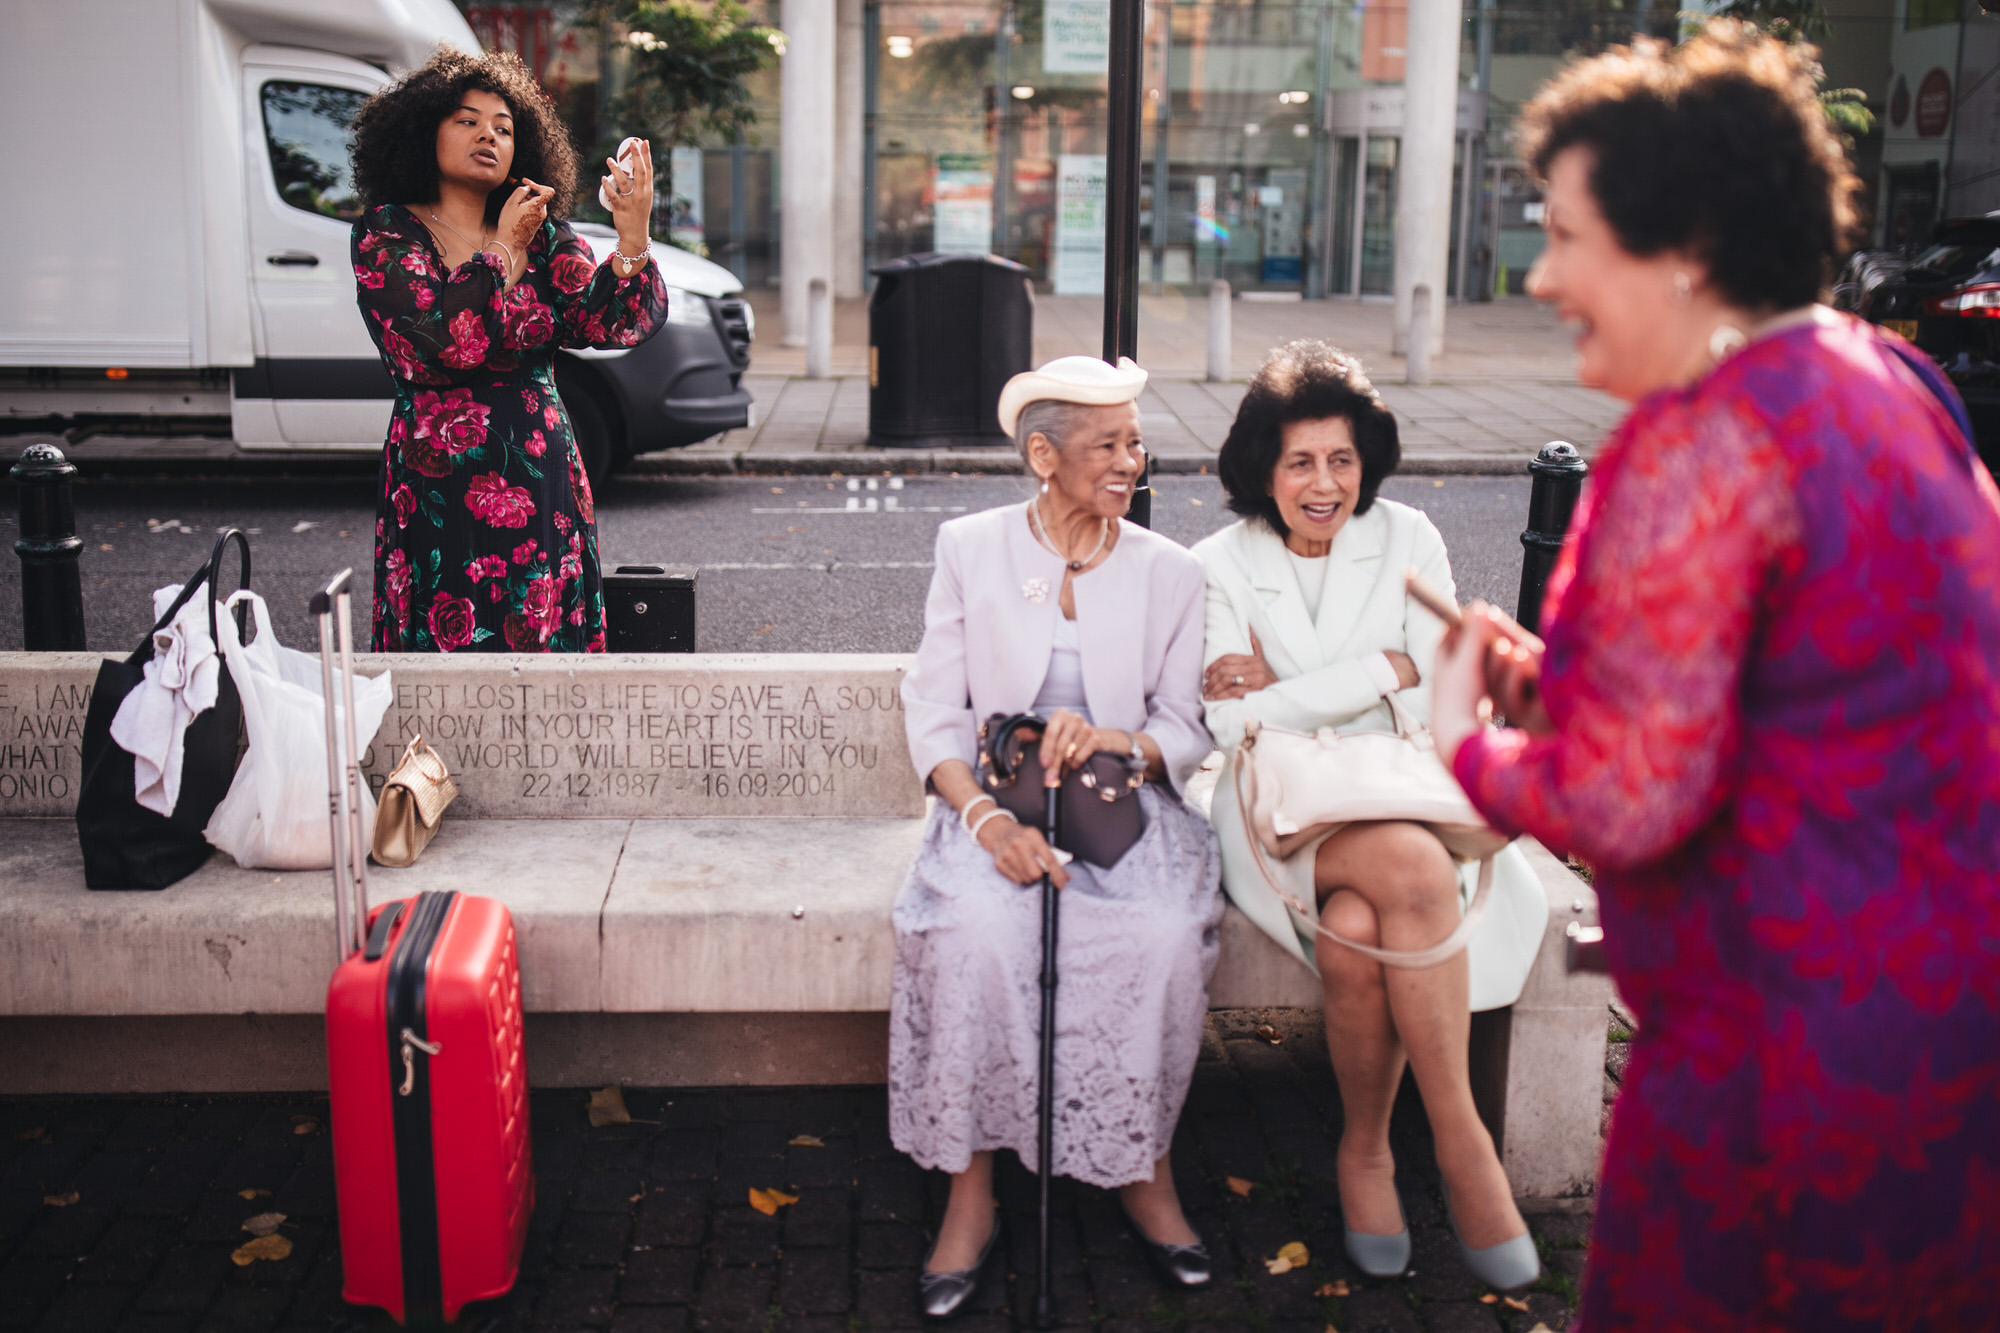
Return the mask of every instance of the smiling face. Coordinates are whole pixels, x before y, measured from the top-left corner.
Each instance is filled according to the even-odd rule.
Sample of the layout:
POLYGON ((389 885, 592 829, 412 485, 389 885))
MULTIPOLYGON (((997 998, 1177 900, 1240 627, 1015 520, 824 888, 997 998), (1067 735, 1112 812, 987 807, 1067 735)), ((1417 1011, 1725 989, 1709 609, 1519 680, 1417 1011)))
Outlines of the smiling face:
POLYGON ((436 150, 440 176, 445 181, 486 193, 502 184, 509 176, 514 156, 514 119, 504 99, 490 92, 471 90, 462 95, 459 106, 441 121, 437 131, 436 150))
POLYGON ((1706 269, 1700 260, 1677 249, 1641 257, 1625 249, 1601 211, 1588 181, 1595 161, 1589 148, 1571 147, 1558 154, 1549 166, 1544 219, 1547 246, 1530 271, 1526 286, 1531 297, 1554 304, 1560 317, 1577 327, 1578 378, 1584 385, 1600 388, 1631 402, 1658 388, 1685 381, 1716 319, 1716 300, 1706 289, 1706 269), (1686 275, 1687 298, 1678 295, 1676 275, 1686 275))
POLYGON ((1117 405, 1079 409, 1059 450, 1039 432, 1029 438, 1030 465, 1068 504, 1100 518, 1122 518, 1129 509, 1135 486, 1144 468, 1145 453, 1141 438, 1140 417, 1135 402, 1117 405))
POLYGON ((1288 531, 1286 545, 1303 556, 1323 556, 1359 501, 1364 471, 1350 421, 1342 416, 1290 422, 1281 428, 1281 449, 1269 483, 1269 492, 1288 531))

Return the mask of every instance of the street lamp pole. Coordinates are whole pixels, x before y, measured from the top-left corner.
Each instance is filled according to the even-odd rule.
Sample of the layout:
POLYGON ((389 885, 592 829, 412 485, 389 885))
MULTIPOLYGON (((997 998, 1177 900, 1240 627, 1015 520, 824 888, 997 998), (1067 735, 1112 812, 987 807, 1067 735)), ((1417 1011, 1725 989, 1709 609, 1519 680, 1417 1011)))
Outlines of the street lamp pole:
MULTIPOLYGON (((1143 87, 1141 51, 1145 0, 1110 0, 1107 154, 1107 190, 1102 357, 1114 365, 1120 357, 1136 357, 1139 244, 1140 102, 1143 87)), ((1150 465, 1135 491, 1129 518, 1143 526, 1151 526, 1150 465)))

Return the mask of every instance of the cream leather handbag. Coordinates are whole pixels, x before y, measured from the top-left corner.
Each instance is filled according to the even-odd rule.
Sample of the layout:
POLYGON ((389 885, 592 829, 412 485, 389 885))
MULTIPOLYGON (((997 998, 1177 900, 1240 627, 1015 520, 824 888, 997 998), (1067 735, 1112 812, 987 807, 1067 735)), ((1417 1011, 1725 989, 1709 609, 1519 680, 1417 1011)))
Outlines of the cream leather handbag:
POLYGON ((412 740, 383 787, 378 806, 372 842, 372 857, 379 865, 398 868, 410 866, 437 833, 444 810, 457 795, 456 785, 441 757, 418 735, 412 740))
POLYGON ((1425 825, 1457 860, 1481 862, 1473 899, 1453 932, 1431 948, 1412 951, 1381 949, 1349 940, 1317 924, 1319 934, 1387 965, 1416 969, 1433 966, 1462 950, 1483 917, 1492 886, 1494 856, 1512 840, 1487 824, 1440 759, 1428 730, 1413 723, 1393 695, 1386 697, 1397 730, 1343 734, 1328 726, 1311 735, 1249 723, 1234 760, 1236 797, 1254 857, 1268 884, 1289 907, 1316 923, 1318 913, 1284 889, 1272 873, 1268 858, 1283 858, 1348 823, 1391 820, 1425 825))

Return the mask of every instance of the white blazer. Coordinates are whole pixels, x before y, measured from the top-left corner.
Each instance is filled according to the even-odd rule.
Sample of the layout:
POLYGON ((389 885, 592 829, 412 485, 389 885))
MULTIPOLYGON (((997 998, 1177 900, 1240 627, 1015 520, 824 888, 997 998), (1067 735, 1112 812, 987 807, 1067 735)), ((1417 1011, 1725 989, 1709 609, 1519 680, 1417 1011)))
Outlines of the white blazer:
MULTIPOLYGON (((1030 710, 1041 689, 1052 654, 1065 563, 1034 540, 1023 503, 956 518, 940 527, 921 645, 901 688, 910 754, 919 777, 927 781, 939 763, 953 758, 976 764, 976 724, 993 713, 1012 714, 1030 710)), ((1169 539, 1122 520, 1117 543, 1103 564, 1075 578, 1073 588, 1085 697, 1095 726, 1147 733, 1159 747, 1176 791, 1213 750, 1201 718, 1204 572, 1192 554, 1169 539)))
MULTIPOLYGON (((1385 697, 1390 691, 1418 724, 1430 723, 1430 675, 1445 626, 1406 594, 1405 575, 1412 567, 1443 596, 1456 596, 1444 542, 1428 518, 1414 508, 1378 497, 1366 514, 1351 517, 1334 538, 1318 612, 1309 611, 1281 537, 1261 520, 1240 520, 1192 548, 1207 574, 1204 665, 1226 654, 1248 654, 1253 630, 1278 681, 1242 699, 1206 703, 1207 724, 1224 753, 1232 758, 1250 717, 1275 728, 1310 733, 1327 726, 1342 731, 1394 730, 1385 697), (1399 691, 1385 652, 1406 652, 1420 675, 1420 684, 1399 691)), ((1517 998, 1542 941, 1549 909, 1538 879, 1519 849, 1509 846, 1496 858, 1494 887, 1485 919, 1468 944, 1471 1009, 1503 1007, 1517 998)), ((1305 965, 1314 969, 1314 921, 1288 909, 1260 871, 1235 802, 1233 766, 1226 765, 1214 790, 1210 815, 1222 847, 1225 887, 1234 904, 1305 965)), ((1285 876, 1287 892, 1312 902, 1315 844, 1272 866, 1285 876)), ((1469 901, 1476 866, 1461 872, 1462 900, 1469 901)))

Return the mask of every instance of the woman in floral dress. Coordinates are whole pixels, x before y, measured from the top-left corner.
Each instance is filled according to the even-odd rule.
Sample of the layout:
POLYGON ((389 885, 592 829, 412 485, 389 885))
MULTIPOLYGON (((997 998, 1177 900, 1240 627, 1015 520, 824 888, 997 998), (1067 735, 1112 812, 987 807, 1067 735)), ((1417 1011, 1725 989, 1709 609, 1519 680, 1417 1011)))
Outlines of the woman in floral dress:
POLYGON ((377 522, 373 649, 377 651, 603 651, 604 617, 590 486, 552 376, 557 347, 631 347, 653 335, 664 321, 667 295, 646 239, 653 177, 649 146, 642 144, 603 179, 618 232, 617 252, 600 266, 558 215, 575 192, 577 163, 563 128, 526 69, 511 54, 475 58, 443 48, 431 61, 370 100, 355 119, 355 180, 369 206, 353 228, 353 256, 361 312, 397 386, 385 447, 377 522))

